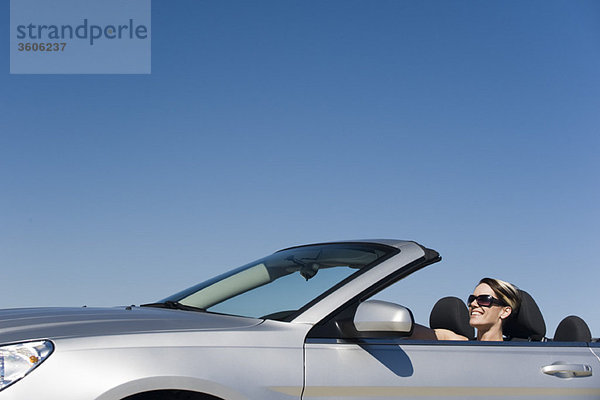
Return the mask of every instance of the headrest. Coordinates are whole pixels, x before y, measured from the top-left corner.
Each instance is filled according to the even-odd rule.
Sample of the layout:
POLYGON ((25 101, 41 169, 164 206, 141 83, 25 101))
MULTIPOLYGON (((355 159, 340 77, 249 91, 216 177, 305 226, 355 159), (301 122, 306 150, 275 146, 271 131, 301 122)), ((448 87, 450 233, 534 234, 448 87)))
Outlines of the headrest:
POLYGON ((584 320, 577 316, 572 315, 564 318, 559 324, 556 330, 553 340, 558 341, 585 342, 591 342, 592 338, 591 332, 587 324, 584 320))
POLYGON ((434 306, 430 314, 430 328, 435 329, 449 329, 455 333, 466 337, 469 339, 474 339, 474 328, 469 325, 469 311, 463 301, 459 298, 450 296, 440 299, 434 306))
POLYGON ((542 314, 533 298, 525 291, 519 289, 522 299, 521 304, 517 312, 509 317, 503 328, 503 334, 510 339, 523 339, 533 341, 540 341, 545 337, 546 327, 542 314))

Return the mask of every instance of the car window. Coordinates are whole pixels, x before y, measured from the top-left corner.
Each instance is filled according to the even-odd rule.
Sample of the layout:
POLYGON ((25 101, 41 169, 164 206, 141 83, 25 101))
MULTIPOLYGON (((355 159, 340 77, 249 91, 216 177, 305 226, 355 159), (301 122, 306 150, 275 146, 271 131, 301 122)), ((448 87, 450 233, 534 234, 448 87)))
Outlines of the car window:
POLYGON ((185 306, 193 307, 213 312, 251 317, 281 319, 295 311, 354 274, 368 267, 375 265, 397 250, 386 246, 362 243, 343 243, 299 247, 277 252, 272 255, 244 266, 167 298, 162 301, 174 301, 185 306))

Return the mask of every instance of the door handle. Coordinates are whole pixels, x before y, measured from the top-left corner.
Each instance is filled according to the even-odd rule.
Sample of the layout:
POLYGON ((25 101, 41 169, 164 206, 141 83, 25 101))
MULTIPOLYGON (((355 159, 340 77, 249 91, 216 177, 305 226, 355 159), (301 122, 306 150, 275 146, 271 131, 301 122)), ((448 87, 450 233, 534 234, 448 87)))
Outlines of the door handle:
POLYGON ((591 366, 584 364, 570 364, 563 362, 559 361, 547 366, 542 367, 541 371, 546 374, 551 375, 562 378, 582 377, 591 376, 592 374, 592 370, 591 366))

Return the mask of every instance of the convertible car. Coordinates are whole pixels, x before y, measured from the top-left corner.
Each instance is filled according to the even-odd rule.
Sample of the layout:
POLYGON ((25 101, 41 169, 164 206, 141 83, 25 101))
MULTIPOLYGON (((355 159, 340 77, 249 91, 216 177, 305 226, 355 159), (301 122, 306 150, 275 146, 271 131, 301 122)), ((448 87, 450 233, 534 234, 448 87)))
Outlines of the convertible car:
MULTIPOLYGON (((0 400, 154 400, 188 400, 395 399, 399 398, 456 399, 548 399, 600 399, 600 343, 592 337, 583 319, 567 316, 551 339, 546 337, 545 322, 533 298, 523 291, 523 305, 504 333, 507 340, 496 342, 415 340, 410 338, 415 323, 411 311, 402 305, 373 299, 374 295, 391 285, 406 284, 404 278, 441 259, 437 252, 410 241, 373 240, 316 244, 285 249, 151 304, 111 308, 46 308, 0 310, 0 400)), ((473 339, 465 303, 457 298, 441 298, 430 314, 430 326, 447 328, 473 339)))

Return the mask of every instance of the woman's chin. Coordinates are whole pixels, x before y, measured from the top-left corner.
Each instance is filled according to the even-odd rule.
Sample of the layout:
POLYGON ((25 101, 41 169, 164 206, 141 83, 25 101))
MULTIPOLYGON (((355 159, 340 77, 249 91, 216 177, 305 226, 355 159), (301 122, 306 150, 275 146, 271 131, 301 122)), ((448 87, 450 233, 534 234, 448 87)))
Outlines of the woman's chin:
POLYGON ((481 326, 483 322, 479 316, 475 315, 476 316, 471 316, 469 322, 470 326, 474 328, 477 328, 481 326))

